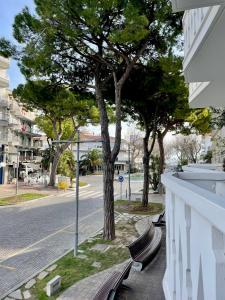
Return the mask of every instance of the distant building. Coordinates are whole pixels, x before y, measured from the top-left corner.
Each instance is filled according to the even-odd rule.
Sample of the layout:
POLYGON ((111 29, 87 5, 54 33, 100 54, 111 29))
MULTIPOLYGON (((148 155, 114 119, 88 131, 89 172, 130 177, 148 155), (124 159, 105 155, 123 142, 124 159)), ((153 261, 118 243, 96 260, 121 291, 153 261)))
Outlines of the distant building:
MULTIPOLYGON (((81 133, 80 136, 80 140, 86 142, 80 144, 80 157, 82 160, 82 156, 86 154, 93 149, 97 149, 102 152, 102 138, 100 135, 96 135, 88 133, 81 133)), ((126 140, 122 139, 121 144, 120 151, 116 160, 115 165, 115 171, 119 171, 126 172, 128 169, 128 143, 126 140)), ((77 155, 76 144, 72 144, 72 150, 76 159, 77 155)), ((114 147, 115 139, 114 137, 110 137, 111 148, 113 148, 114 147)), ((102 171, 102 166, 98 166, 98 171, 102 171)))
POLYGON ((42 136, 34 131, 34 124, 35 114, 32 112, 26 111, 13 97, 8 88, 8 79, 6 72, 9 66, 9 60, 0 56, 0 152, 0 184, 6 183, 15 177, 17 165, 17 154, 18 152, 19 168, 23 168, 24 165, 28 165, 31 171, 39 167, 41 158, 40 155, 40 150, 42 146, 40 138, 42 136))

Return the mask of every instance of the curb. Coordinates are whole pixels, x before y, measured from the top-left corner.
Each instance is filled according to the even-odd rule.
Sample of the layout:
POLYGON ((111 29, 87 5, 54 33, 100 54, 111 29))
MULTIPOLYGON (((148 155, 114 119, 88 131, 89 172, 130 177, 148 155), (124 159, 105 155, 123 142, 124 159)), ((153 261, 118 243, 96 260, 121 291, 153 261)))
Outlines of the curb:
MULTIPOLYGON (((28 201, 24 201, 16 204, 2 205, 1 204, 0 209, 5 208, 17 207, 23 205, 23 204, 34 203, 36 201, 37 201, 48 198, 56 196, 61 196, 57 194, 48 195, 47 193, 46 197, 43 193, 43 197, 38 198, 28 201)), ((72 190, 70 190, 70 191, 60 194, 64 196, 69 194, 75 190, 70 189, 72 190)), ((84 186, 79 188, 79 189, 83 189, 91 186, 89 185, 91 184, 88 184, 84 186)), ((10 195, 9 197, 11 197, 10 195)), ((1 201, 1 197, 0 199, 1 201)), ((57 192, 58 194, 58 191, 57 192)))
MULTIPOLYGON (((15 287, 5 294, 4 295, 0 295, 0 300, 4 299, 6 297, 14 291, 15 291, 21 287, 30 280, 32 279, 40 273, 49 267, 53 264, 55 263, 63 257, 70 253, 70 252, 74 250, 74 248, 71 248, 50 263, 45 266, 30 276, 25 280, 24 280, 20 283, 16 285, 15 286, 15 287)), ((87 238, 86 238, 79 242, 79 245, 87 240, 92 237, 98 234, 102 229, 103 228, 99 229, 93 233, 87 238)))

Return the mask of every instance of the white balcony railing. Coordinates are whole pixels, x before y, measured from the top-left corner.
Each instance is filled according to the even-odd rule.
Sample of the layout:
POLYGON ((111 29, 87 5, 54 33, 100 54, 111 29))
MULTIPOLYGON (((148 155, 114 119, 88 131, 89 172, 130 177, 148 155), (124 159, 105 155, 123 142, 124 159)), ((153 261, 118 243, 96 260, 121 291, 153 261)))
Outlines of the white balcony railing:
POLYGON ((186 172, 175 175, 170 174, 166 174, 161 177, 166 189, 166 206, 167 238, 167 265, 163 283, 166 299, 186 300, 190 299, 197 300, 220 300, 224 299, 225 291, 225 286, 224 282, 225 276, 225 179, 225 173, 221 172, 213 172, 201 171, 205 173, 190 173, 186 172))

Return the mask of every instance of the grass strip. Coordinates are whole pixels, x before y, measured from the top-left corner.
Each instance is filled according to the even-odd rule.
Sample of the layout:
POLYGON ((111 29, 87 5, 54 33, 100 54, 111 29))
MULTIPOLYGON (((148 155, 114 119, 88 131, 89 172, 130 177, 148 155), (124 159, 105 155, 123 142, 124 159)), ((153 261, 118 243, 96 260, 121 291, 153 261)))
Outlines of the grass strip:
POLYGON ((36 199, 41 198, 48 196, 47 194, 35 193, 23 193, 25 194, 21 194, 4 198, 0 198, 0 206, 9 205, 17 204, 19 203, 28 201, 36 199))
POLYGON ((163 204, 159 203, 149 203, 147 207, 143 207, 141 201, 130 201, 130 202, 127 200, 117 200, 114 202, 115 206, 115 210, 121 213, 139 214, 144 215, 153 215, 161 213, 164 208, 163 204))
POLYGON ((45 300, 49 299, 54 300, 65 290, 80 280, 111 267, 115 264, 121 263, 130 257, 127 248, 119 246, 109 247, 109 249, 104 252, 90 250, 96 244, 104 244, 113 245, 114 241, 105 241, 98 236, 92 241, 87 241, 83 243, 79 246, 79 250, 85 251, 80 254, 88 256, 85 260, 78 257, 73 257, 73 251, 57 261, 57 268, 52 272, 43 280, 38 280, 34 287, 30 290, 32 294, 32 300, 45 300), (57 275, 60 275, 62 278, 62 285, 60 290, 53 297, 48 297, 44 289, 49 281, 57 275), (101 267, 99 268, 94 267, 91 265, 95 262, 101 262, 101 267))

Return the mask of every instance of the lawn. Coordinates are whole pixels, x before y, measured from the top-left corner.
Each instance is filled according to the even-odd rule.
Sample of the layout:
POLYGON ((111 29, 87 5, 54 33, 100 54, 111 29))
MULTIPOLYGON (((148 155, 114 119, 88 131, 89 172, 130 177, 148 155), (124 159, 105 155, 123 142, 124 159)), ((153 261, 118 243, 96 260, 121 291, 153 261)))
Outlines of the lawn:
POLYGON ((28 201, 36 199, 41 198, 48 196, 47 194, 35 193, 23 193, 25 194, 21 194, 4 198, 0 198, 0 206, 9 205, 17 204, 19 203, 28 201))
POLYGON ((147 207, 143 207, 141 204, 141 201, 130 201, 130 202, 127 200, 117 200, 114 202, 115 206, 115 210, 121 213, 139 214, 146 215, 153 215, 161 213, 164 208, 163 204, 159 203, 149 203, 147 207))
POLYGON ((82 187, 87 185, 87 183, 82 181, 79 181, 79 187, 82 187))
POLYGON ((59 295, 63 291, 78 281, 84 278, 92 275, 105 269, 109 268, 115 264, 121 263, 129 258, 129 254, 128 250, 124 245, 130 244, 129 238, 132 236, 138 236, 133 222, 127 223, 129 224, 123 225, 116 224, 116 231, 119 238, 117 238, 113 241, 106 241, 101 238, 101 235, 96 236, 95 238, 85 242, 80 245, 79 248, 82 252, 80 255, 84 255, 88 257, 84 259, 73 256, 73 252, 71 252, 56 262, 58 267, 52 272, 43 280, 38 280, 34 287, 30 290, 32 294, 32 300, 39 300, 56 299, 59 295), (62 278, 62 285, 60 291, 52 297, 47 297, 44 289, 48 281, 49 281, 57 275, 60 275, 62 278), (109 245, 109 249, 107 249, 103 252, 90 250, 96 244, 105 244, 109 245), (97 268, 92 266, 93 262, 97 262, 101 263, 101 267, 97 268))

